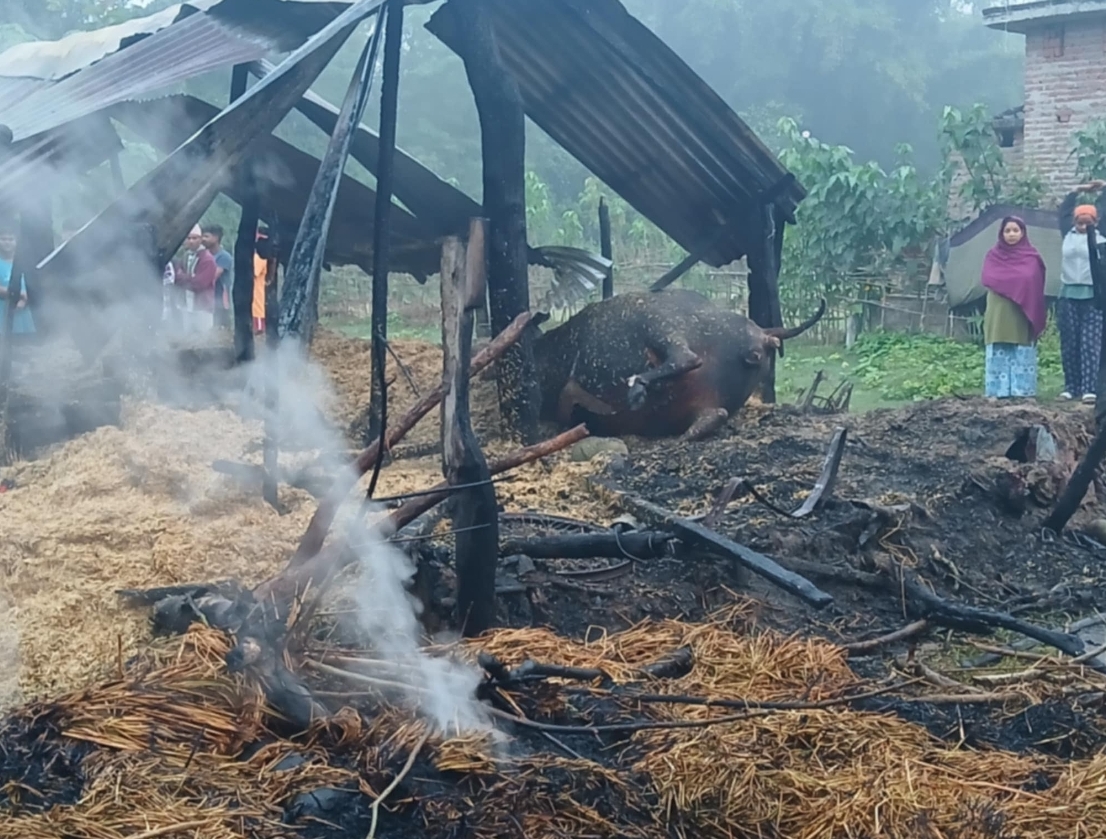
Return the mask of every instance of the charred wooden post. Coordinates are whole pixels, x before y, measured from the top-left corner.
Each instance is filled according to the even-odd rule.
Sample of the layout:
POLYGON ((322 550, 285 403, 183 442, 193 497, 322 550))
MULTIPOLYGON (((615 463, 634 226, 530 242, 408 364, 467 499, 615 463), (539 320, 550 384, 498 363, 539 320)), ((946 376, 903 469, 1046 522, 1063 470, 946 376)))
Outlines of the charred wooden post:
POLYGON ((498 555, 498 511, 495 491, 488 465, 471 426, 469 399, 469 374, 474 313, 483 296, 486 280, 486 254, 485 223, 484 219, 472 219, 467 251, 457 237, 447 238, 443 246, 441 273, 443 360, 443 397, 441 415, 441 429, 444 475, 450 485, 467 485, 485 483, 459 492, 455 500, 454 524, 456 529, 455 562, 458 583, 457 600, 457 619, 463 633, 468 636, 478 635, 492 626, 496 618, 496 567, 498 555))
POLYGON ((381 101, 373 246, 373 267, 371 308, 372 367, 370 405, 370 419, 366 429, 365 444, 381 437, 387 418, 387 390, 385 386, 390 222, 393 190, 399 74, 403 31, 404 0, 390 0, 382 13, 387 13, 381 101))
POLYGON ((479 305, 475 310, 475 336, 482 339, 487 339, 491 337, 492 333, 488 297, 485 289, 485 294, 479 305))
MULTIPOLYGON (((1092 224, 1087 230, 1088 245, 1095 307, 1101 312, 1106 312, 1106 270, 1098 244, 1099 229, 1092 224)), ((1096 426, 1100 429, 1106 428, 1106 364, 1100 364, 1096 386, 1096 399, 1095 414, 1096 426)), ((1104 330, 1100 340, 1100 347, 1102 351, 1102 358, 1106 360, 1106 330, 1104 330)), ((1068 517, 1074 513, 1074 507, 1068 517)), ((1076 503, 1082 499, 1081 495, 1076 503)))
MULTIPOLYGON (((377 439, 357 456, 353 465, 353 475, 336 481, 335 488, 318 507, 302 537, 290 564, 297 565, 305 563, 318 554, 322 547, 338 509, 359 478, 375 466, 383 452, 396 445, 423 418, 438 405, 443 397, 443 388, 440 384, 413 406, 387 431, 383 447, 377 439)), ((473 358, 469 372, 470 378, 479 374, 499 358, 528 328, 531 320, 531 313, 522 313, 507 329, 500 333, 473 358)))
MULTIPOLYGON (((778 277, 782 252, 783 232, 783 221, 771 204, 760 208, 757 217, 759 226, 756 241, 757 245, 747 256, 749 268, 748 282, 749 292, 749 318, 764 329, 782 326, 782 315, 779 298, 778 277)), ((775 358, 773 354, 769 372, 761 384, 761 400, 769 405, 776 402, 775 381, 775 358)))
MULTIPOLYGON (((242 206, 238 230, 234 248, 234 280, 232 288, 232 300, 235 354, 238 363, 252 361, 255 355, 252 313, 255 269, 254 265, 259 217, 259 198, 251 162, 248 158, 243 162, 240 176, 246 197, 242 206)), ((244 95, 247 87, 248 73, 245 65, 236 65, 232 71, 230 101, 234 101, 244 95)))
MULTIPOLYGON (((518 315, 530 309, 525 189, 525 116, 519 87, 502 60, 493 27, 492 16, 487 0, 453 0, 458 4, 460 35, 464 47, 461 52, 479 116, 482 144, 484 209, 489 221, 489 246, 488 282, 493 333, 498 334, 518 315)), ((509 431, 526 442, 536 441, 540 400, 533 354, 534 335, 529 329, 496 366, 501 412, 509 431)))
MULTIPOLYGON (((346 541, 338 539, 310 556, 297 552, 282 572, 259 586, 254 592, 257 603, 273 603, 284 617, 295 598, 305 592, 313 592, 317 598, 334 576, 357 559, 357 554, 349 549, 346 541)), ((580 425, 551 439, 518 450, 488 465, 493 476, 521 467, 557 453, 588 437, 586 426, 580 425)), ((444 501, 452 494, 447 483, 443 482, 424 493, 407 501, 400 507, 389 512, 372 525, 380 533, 395 533, 444 501)))
POLYGON ((328 237, 336 201, 352 141, 367 101, 377 52, 381 39, 383 21, 378 20, 372 36, 364 47, 348 86, 338 118, 314 180, 287 263, 281 301, 280 336, 295 336, 305 347, 311 344, 318 319, 318 299, 328 237))
MULTIPOLYGON (((605 198, 601 197, 599 202, 598 213, 601 255, 605 258, 613 261, 613 253, 610 214, 605 198)), ((614 270, 612 265, 604 278, 602 288, 602 299, 608 299, 614 295, 614 270)))

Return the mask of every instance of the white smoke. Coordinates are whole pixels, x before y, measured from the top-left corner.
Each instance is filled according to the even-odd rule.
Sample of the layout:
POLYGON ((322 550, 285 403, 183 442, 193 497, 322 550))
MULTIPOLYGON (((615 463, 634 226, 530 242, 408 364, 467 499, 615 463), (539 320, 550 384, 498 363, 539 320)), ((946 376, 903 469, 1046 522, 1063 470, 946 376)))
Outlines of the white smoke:
MULTIPOLYGON (((481 678, 478 670, 457 660, 427 654, 424 649, 419 601, 408 591, 417 569, 411 558, 387 540, 392 534, 372 525, 385 513, 380 508, 365 510, 355 490, 334 523, 335 538, 343 538, 358 557, 356 581, 350 593, 356 605, 356 627, 363 641, 401 676, 389 678, 390 682, 404 685, 405 699, 441 731, 490 730, 488 715, 474 695, 481 678)), ((316 450, 336 451, 346 444, 330 425, 320 421, 333 397, 325 372, 304 354, 298 342, 283 343, 275 357, 265 357, 254 363, 245 409, 265 416, 264 386, 275 374, 281 390, 275 418, 281 432, 316 450)), ((336 475, 339 481, 352 483, 357 475, 336 475)))
POLYGON ((428 656, 420 647, 419 603, 407 590, 416 570, 409 556, 382 538, 383 534, 363 527, 355 540, 360 562, 360 578, 354 594, 360 628, 373 647, 389 662, 402 668, 404 684, 409 685, 408 698, 439 730, 460 732, 489 729, 489 720, 485 710, 474 698, 481 677, 477 670, 452 659, 428 656))

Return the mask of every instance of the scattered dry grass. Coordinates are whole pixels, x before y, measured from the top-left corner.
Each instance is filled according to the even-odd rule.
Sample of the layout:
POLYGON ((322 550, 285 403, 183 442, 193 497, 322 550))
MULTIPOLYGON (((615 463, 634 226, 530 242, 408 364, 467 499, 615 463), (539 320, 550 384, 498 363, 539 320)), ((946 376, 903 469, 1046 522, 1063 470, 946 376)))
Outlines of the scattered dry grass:
MULTIPOLYGON (((388 806, 398 808, 414 836, 447 836, 462 816, 473 836, 795 837, 1005 837, 1106 836, 1106 757, 1070 763, 993 751, 955 749, 900 718, 842 709, 777 711, 714 727, 638 732, 624 747, 603 750, 598 763, 531 749, 521 740, 504 747, 481 735, 430 741, 388 806)), ((1 839, 37 839, 62 835, 107 839, 148 835, 223 837, 285 835, 276 823, 286 803, 298 793, 323 786, 359 787, 370 802, 390 783, 427 730, 397 709, 379 708, 366 717, 347 709, 299 745, 277 740, 247 760, 235 759, 245 743, 266 733, 258 688, 223 671, 221 657, 227 642, 211 630, 197 628, 184 639, 152 652, 123 679, 20 712, 23 719, 53 714, 68 737, 106 747, 85 758, 86 791, 78 804, 11 818, 0 824, 1 839), (307 761, 285 772, 274 767, 293 752, 307 761)), ((846 665, 843 651, 827 642, 748 631, 745 608, 736 608, 708 624, 662 621, 580 643, 540 630, 503 630, 465 646, 466 655, 484 648, 511 666, 530 658, 549 663, 601 669, 617 681, 634 679, 636 668, 686 644, 693 650, 695 667, 684 678, 652 682, 649 691, 733 699, 818 701, 853 694, 864 687, 846 665)), ((619 719, 702 720, 721 712, 709 708, 638 703, 625 696, 617 700, 619 719)))
MULTIPOLYGON (((106 427, 61 445, 43 458, 0 470, 0 477, 14 479, 17 489, 0 495, 0 514, 5 522, 0 548, 0 709, 21 700, 70 692, 106 675, 121 657, 131 658, 149 637, 147 616, 125 608, 114 593, 118 590, 233 578, 251 586, 277 573, 295 548, 317 502, 307 493, 286 487, 280 493, 288 514, 280 516, 264 503, 255 489, 245 488, 210 468, 215 459, 260 463, 261 424, 226 410, 187 411, 133 400, 125 404, 122 428, 106 427)), ((592 466, 563 463, 555 467, 540 463, 519 470, 500 486, 500 500, 508 510, 538 509, 601 519, 606 510, 587 494, 584 481, 592 466)), ((339 409, 348 413, 368 395, 368 342, 322 332, 315 350, 335 388, 339 409)), ((428 488, 442 480, 439 457, 393 463, 381 475, 378 496, 428 488)), ((440 377, 441 351, 429 344, 396 341, 396 349, 428 391, 440 377)), ((401 375, 391 410, 402 410, 414 400, 401 375)), ((428 438, 438 438, 437 413, 431 413, 414 431, 428 438)), ((492 441, 487 452, 493 457, 515 447, 506 441, 492 441)), ((289 457, 309 461, 317 453, 303 452, 289 457)))

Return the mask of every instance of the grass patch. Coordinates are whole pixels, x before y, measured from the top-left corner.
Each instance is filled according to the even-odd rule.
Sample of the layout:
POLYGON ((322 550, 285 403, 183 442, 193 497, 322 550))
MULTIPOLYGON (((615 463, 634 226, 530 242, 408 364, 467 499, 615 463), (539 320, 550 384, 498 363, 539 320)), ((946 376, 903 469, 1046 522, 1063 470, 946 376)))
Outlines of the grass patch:
MULTIPOLYGON (((777 392, 781 401, 792 401, 808 385, 819 370, 824 371, 826 379, 819 392, 826 395, 844 379, 854 383, 852 411, 861 411, 950 396, 977 396, 982 394, 984 379, 984 347, 974 342, 957 341, 935 335, 874 332, 861 336, 852 350, 840 348, 789 343, 777 372, 777 392)), ((1039 343, 1039 396, 1044 399, 1056 398, 1063 386, 1058 335, 1051 324, 1039 343)))

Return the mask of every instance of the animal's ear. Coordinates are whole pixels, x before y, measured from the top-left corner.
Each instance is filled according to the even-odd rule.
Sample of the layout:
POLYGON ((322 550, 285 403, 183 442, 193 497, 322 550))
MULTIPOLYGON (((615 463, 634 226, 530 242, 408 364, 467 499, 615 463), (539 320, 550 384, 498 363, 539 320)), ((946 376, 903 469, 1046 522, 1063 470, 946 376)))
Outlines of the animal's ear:
POLYGON ((757 367, 761 365, 765 357, 765 354, 763 350, 759 348, 755 348, 748 351, 744 358, 744 363, 751 367, 757 367))

